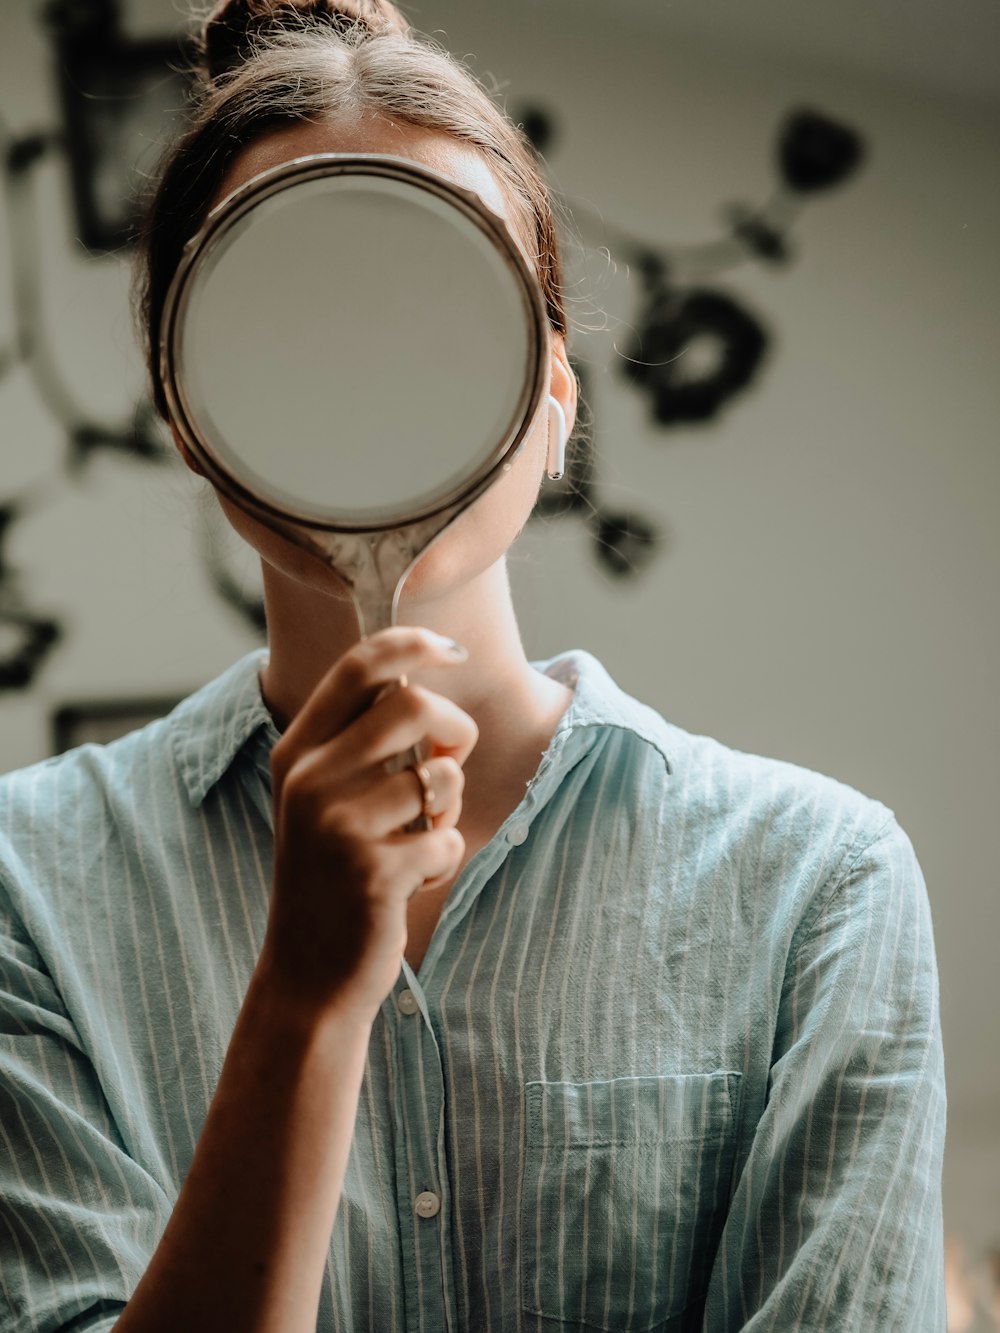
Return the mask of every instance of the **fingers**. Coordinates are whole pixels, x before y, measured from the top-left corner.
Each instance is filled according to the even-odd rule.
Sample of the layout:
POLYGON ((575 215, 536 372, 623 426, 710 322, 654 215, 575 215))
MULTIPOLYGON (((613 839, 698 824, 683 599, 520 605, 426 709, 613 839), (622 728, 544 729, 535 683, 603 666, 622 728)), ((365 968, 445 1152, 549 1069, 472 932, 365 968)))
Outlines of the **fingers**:
MULTIPOLYGON (((360 794, 368 794, 385 776, 385 760, 413 749, 418 742, 425 742, 425 753, 432 757, 448 755, 462 766, 477 741, 479 731, 472 719, 450 700, 416 686, 405 686, 389 693, 338 736, 299 755, 285 772, 282 786, 293 781, 300 790, 309 791, 324 802, 350 800, 360 794)), ((410 773, 408 781, 411 796, 418 788, 415 777, 410 773)))
MULTIPOLYGON (((390 776, 372 774, 368 780, 360 783, 353 798, 342 803, 340 817, 345 828, 355 835, 367 835, 374 839, 382 839, 402 829, 423 812, 423 787, 412 768, 407 767, 390 776)), ((461 812, 465 777, 459 763, 451 756, 440 756, 424 761, 433 797, 426 812, 430 815, 434 829, 454 827, 458 822, 461 812)))
POLYGON ((446 697, 414 685, 400 686, 381 699, 330 743, 330 752, 337 759, 352 753, 363 764, 382 764, 391 757, 408 751, 419 742, 426 741, 428 754, 448 753, 463 765, 478 740, 478 729, 467 713, 446 697))
POLYGON ((281 751, 297 754, 305 748, 321 744, 341 731, 369 708, 385 685, 419 669, 458 664, 467 659, 465 650, 451 641, 420 627, 392 627, 354 646, 337 661, 313 692, 280 739, 281 751))
POLYGON ((442 828, 415 834, 399 834, 391 839, 385 849, 386 865, 394 884, 398 885, 406 898, 423 889, 431 888, 452 878, 458 873, 465 850, 464 837, 454 828, 442 828))

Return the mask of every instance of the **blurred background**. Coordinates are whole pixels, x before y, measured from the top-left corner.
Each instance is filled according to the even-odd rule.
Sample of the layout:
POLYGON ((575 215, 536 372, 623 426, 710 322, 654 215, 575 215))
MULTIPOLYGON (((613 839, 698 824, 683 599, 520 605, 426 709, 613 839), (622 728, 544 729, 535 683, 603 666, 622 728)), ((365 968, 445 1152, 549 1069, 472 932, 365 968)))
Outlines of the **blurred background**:
MULTIPOLYGON (((950 1111, 945 1181, 951 1330, 1000 1328, 1000 899, 997 868, 1000 515, 1000 334, 1000 9, 993 0, 843 0, 820 7, 790 0, 549 0, 430 0, 402 6, 413 23, 467 60, 535 141, 563 214, 574 362, 585 387, 590 438, 574 441, 567 483, 550 489, 510 560, 529 655, 582 646, 602 658, 619 683, 684 728, 833 775, 890 806, 914 843, 927 880, 938 943, 950 1111)), ((22 766, 82 740, 113 735, 165 709, 261 642, 254 562, 223 529, 149 415, 129 311, 131 205, 182 115, 181 0, 0 0, 0 771, 22 766)))

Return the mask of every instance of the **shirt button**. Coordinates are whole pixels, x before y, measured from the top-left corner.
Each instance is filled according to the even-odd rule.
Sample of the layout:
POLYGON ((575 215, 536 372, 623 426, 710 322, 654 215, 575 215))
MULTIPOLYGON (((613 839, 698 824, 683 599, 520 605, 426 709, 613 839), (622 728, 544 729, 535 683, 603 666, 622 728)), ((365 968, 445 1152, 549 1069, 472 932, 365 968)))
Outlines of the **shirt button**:
POLYGON ((421 1217, 426 1219, 436 1216, 440 1210, 440 1198, 436 1193, 429 1191, 424 1191, 417 1196, 415 1202, 415 1211, 421 1217))
POLYGON ((528 834, 528 825, 524 822, 515 822, 508 830, 506 836, 508 843, 514 846, 518 846, 522 844, 526 841, 528 834))
POLYGON ((400 1012, 405 1015, 412 1015, 418 1011, 418 1004, 413 992, 409 989, 404 989, 399 994, 397 998, 397 1005, 400 1012))

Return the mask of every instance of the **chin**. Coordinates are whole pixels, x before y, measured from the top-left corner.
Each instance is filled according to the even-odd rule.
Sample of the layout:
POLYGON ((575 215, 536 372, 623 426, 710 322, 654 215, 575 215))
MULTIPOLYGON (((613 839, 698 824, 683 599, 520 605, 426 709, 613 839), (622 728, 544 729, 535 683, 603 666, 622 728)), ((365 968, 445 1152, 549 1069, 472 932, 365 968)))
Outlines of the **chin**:
POLYGON ((475 583, 495 567, 503 565, 507 552, 523 529, 537 496, 538 484, 530 478, 511 475, 501 480, 469 507, 460 513, 417 560, 403 587, 400 603, 414 605, 428 603, 457 593, 465 586, 475 583))
POLYGON ((475 583, 505 556, 506 546, 499 549, 485 548, 481 542, 449 542, 450 533, 445 531, 440 540, 420 557, 405 581, 400 599, 401 607, 414 607, 427 605, 455 595, 468 585, 475 583))

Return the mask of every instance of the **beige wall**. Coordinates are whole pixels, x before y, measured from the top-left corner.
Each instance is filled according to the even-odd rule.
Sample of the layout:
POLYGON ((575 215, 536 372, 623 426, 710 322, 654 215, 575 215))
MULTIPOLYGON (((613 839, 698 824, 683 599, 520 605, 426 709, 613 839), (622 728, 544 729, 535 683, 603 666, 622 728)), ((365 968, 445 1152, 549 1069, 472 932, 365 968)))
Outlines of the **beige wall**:
MULTIPOLYGON (((660 519, 668 548, 633 587, 598 574, 588 538, 574 521, 530 529, 511 563, 527 642, 533 655, 581 645, 601 656, 620 681, 680 725, 832 774, 891 805, 913 840, 925 870, 936 924, 952 1113, 947 1182, 949 1221, 977 1246, 1000 1242, 1000 1074, 995 1033, 1000 991, 994 951, 1000 925, 996 847, 999 538, 997 442, 998 118, 985 107, 821 65, 779 61, 653 28, 573 23, 571 7, 505 0, 503 6, 426 0, 415 20, 504 81, 509 102, 541 101, 557 113, 561 135, 551 161, 556 184, 650 241, 700 240, 714 233, 725 201, 762 199, 770 186, 773 131, 787 109, 806 102, 860 126, 872 143, 864 174, 809 208, 799 229, 801 259, 785 272, 742 270, 724 279, 774 326, 778 339, 762 383, 710 431, 655 432, 646 421, 645 403, 611 371, 615 341, 625 342, 635 294, 588 233, 589 252, 571 254, 577 324, 576 351, 591 363, 606 500, 660 519)), ((199 522, 186 478, 107 458, 18 532, 14 550, 35 600, 67 616, 70 633, 31 695, 0 700, 0 768, 27 762, 46 750, 48 711, 68 696, 187 692, 254 642, 211 592, 192 554, 199 522)), ((67 375, 92 411, 122 412, 140 380, 126 315, 124 271, 112 261, 86 263, 68 242, 62 173, 53 165, 42 171, 47 301, 67 375)), ((4 2, 0 12, 0 112, 19 129, 51 116, 46 50, 24 5, 4 2)), ((59 438, 21 375, 0 384, 3 491, 52 465, 59 438)), ((165 0, 147 0, 135 10, 143 28, 170 24, 175 8, 165 0)), ((6 328, 10 275, 0 273, 0 332, 6 328)))

